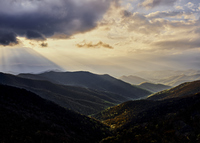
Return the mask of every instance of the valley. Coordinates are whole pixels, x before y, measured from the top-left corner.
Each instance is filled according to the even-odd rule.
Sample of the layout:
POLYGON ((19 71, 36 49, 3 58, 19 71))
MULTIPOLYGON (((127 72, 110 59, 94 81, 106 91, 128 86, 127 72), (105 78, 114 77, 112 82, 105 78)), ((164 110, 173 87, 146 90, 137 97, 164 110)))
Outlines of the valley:
POLYGON ((1 121, 0 125, 2 142, 11 142, 15 141, 24 142, 56 142, 79 143, 83 142, 94 143, 109 143, 152 142, 198 142, 200 133, 200 126, 199 122, 200 118, 200 80, 190 82, 186 82, 174 87, 167 86, 162 84, 158 84, 145 82, 137 85, 133 85, 117 79, 108 75, 99 75, 87 72, 61 72, 51 71, 39 74, 25 74, 13 75, 4 73, 0 73, 0 95, 1 121))

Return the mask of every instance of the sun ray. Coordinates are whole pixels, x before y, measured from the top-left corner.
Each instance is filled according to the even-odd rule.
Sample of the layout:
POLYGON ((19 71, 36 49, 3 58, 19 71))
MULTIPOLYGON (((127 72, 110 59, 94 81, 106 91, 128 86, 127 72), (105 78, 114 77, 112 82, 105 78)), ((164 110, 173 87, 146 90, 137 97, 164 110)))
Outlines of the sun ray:
POLYGON ((65 70, 53 62, 46 58, 42 56, 42 55, 30 48, 9 48, 5 47, 7 48, 1 48, 1 53, 0 57, 1 61, 0 65, 0 70, 3 72, 15 73, 15 74, 19 73, 34 72, 32 73, 39 72, 49 70, 63 70, 61 71, 65 70))

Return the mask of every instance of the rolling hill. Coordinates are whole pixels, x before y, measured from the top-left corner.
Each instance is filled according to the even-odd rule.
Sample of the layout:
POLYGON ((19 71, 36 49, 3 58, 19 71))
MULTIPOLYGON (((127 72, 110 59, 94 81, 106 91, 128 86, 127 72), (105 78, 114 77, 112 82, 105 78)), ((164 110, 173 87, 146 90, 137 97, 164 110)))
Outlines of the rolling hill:
POLYGON ((138 143, 153 142, 161 143, 172 142, 185 142, 198 143, 200 139, 200 122, 199 124, 200 116, 200 90, 199 85, 200 81, 193 81, 195 82, 185 83, 178 86, 169 90, 166 90, 168 94, 168 98, 165 98, 161 100, 143 100, 129 101, 107 109, 97 114, 92 116, 100 120, 104 123, 110 126, 115 131, 114 135, 106 138, 101 141, 101 143, 127 143, 134 142, 138 143), (175 96, 172 94, 178 94, 175 96))
POLYGON ((78 72, 57 72, 49 71, 51 72, 47 72, 40 74, 21 74, 18 76, 25 78, 35 79, 40 80, 46 80, 50 81, 54 83, 61 84, 65 85, 76 86, 93 89, 101 91, 111 92, 112 93, 121 95, 125 97, 130 98, 130 100, 138 99, 143 98, 150 94, 150 92, 145 90, 122 81, 115 78, 109 75, 99 75, 88 72, 82 72, 84 71, 78 72))
POLYGON ((135 101, 128 101, 124 103, 117 105, 113 107, 111 107, 105 110, 100 112, 100 113, 93 115, 93 117, 112 127, 113 128, 118 128, 124 125, 128 122, 129 122, 135 118, 141 111, 145 110, 157 105, 159 103, 154 101, 148 100, 137 100, 135 101))
POLYGON ((121 102, 129 100, 129 98, 124 97, 120 95, 114 94, 107 92, 98 91, 79 87, 68 86, 51 83, 52 82, 46 81, 34 80, 21 78, 13 75, 8 74, 0 73, 0 83, 8 85, 26 89, 35 93, 42 97, 42 98, 47 99, 65 108, 68 108, 86 115, 93 114, 102 110, 103 110, 108 107, 121 103, 121 102))
POLYGON ((150 95, 147 99, 150 100, 161 100, 170 98, 174 98, 183 96, 191 94, 194 94, 200 92, 200 81, 198 80, 199 81, 187 82, 173 88, 166 90, 150 95))
POLYGON ((161 84, 157 84, 146 82, 144 82, 140 84, 139 83, 138 87, 142 88, 154 93, 157 92, 171 88, 172 87, 165 85, 161 84))
POLYGON ((140 143, 152 142, 163 143, 171 142, 176 143, 176 142, 193 143, 198 143, 200 139, 200 121, 199 123, 200 117, 200 93, 184 96, 177 98, 168 99, 160 101, 154 101, 148 100, 127 102, 118 106, 114 107, 116 110, 112 109, 107 111, 111 113, 115 113, 122 112, 119 115, 110 117, 106 115, 110 114, 102 114, 103 118, 108 117, 107 119, 102 122, 110 123, 112 128, 113 123, 118 123, 120 120, 120 126, 115 126, 118 127, 114 129, 115 133, 114 135, 108 137, 103 139, 100 143, 129 143, 133 142, 140 143), (147 103, 149 107, 144 109, 140 108, 141 104, 145 106, 147 103), (140 102, 137 106, 137 102, 140 102), (112 122, 108 121, 111 120, 112 122))
POLYGON ((84 142, 93 143, 98 143, 101 139, 106 137, 111 134, 108 126, 106 126, 96 120, 88 117, 63 108, 57 105, 52 102, 46 100, 33 93, 26 90, 4 85, 0 85, 0 92, 1 90, 0 99, 0 116, 1 114, 0 122, 0 138, 2 143, 18 142, 23 143, 45 142, 52 143, 58 142, 69 143, 80 143, 84 142))

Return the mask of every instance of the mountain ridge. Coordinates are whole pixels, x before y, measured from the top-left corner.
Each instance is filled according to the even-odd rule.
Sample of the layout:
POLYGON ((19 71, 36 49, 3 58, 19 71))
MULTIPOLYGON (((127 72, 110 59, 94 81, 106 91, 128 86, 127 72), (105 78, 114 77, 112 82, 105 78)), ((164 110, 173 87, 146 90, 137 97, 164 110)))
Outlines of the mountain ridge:
POLYGON ((26 89, 35 93, 39 95, 43 98, 47 99, 63 107, 72 109, 73 110, 79 112, 83 114, 92 114, 97 111, 102 110, 105 108, 121 102, 121 101, 128 100, 128 99, 119 95, 113 94, 106 92, 101 92, 93 90, 83 88, 79 87, 68 86, 55 84, 48 81, 44 81, 27 79, 19 77, 9 74, 0 73, 0 83, 8 85, 26 89))
MULTIPOLYGON (((105 143, 119 143, 124 142, 122 143, 139 142, 157 142, 161 143, 172 142, 185 142, 198 143, 200 138, 199 139, 200 129, 199 127, 200 125, 199 121, 200 117, 200 92, 197 93, 175 98, 167 99, 161 101, 143 100, 146 102, 152 102, 152 106, 144 110, 140 110, 134 117, 135 110, 133 107, 131 112, 126 111, 128 115, 119 114, 122 116, 119 118, 110 118, 111 121, 114 120, 113 123, 118 122, 117 120, 121 121, 121 126, 118 126, 115 130, 115 134, 109 137, 105 138, 100 142, 105 143), (132 119, 126 119, 130 117, 132 119)), ((131 102, 127 102, 127 105, 131 105, 131 102)), ((140 102, 138 101, 132 101, 134 107, 134 102, 140 102)), ((109 118, 108 118, 106 122, 109 122, 109 118)), ((122 110, 121 113, 125 113, 122 110)), ((120 104, 119 106, 123 108, 120 104)), ((123 107, 126 108, 129 110, 127 107, 123 107)))
POLYGON ((157 92, 171 88, 172 87, 162 84, 156 84, 148 82, 144 82, 140 84, 139 83, 138 87, 148 90, 154 93, 157 92))
POLYGON ((107 91, 113 93, 122 95, 130 98, 131 99, 136 99, 145 97, 148 94, 150 94, 150 92, 146 90, 142 89, 139 88, 130 84, 117 79, 107 74, 101 75, 94 74, 86 71, 79 71, 77 72, 48 72, 40 74, 20 74, 19 76, 24 78, 41 79, 46 80, 59 84, 67 85, 84 87, 85 88, 89 88, 102 91, 107 91))
POLYGON ((179 97, 184 96, 190 94, 194 94, 198 92, 200 92, 200 80, 198 80, 196 81, 183 83, 177 86, 170 89, 169 89, 162 91, 159 92, 151 95, 146 99, 150 100, 163 100, 165 99, 179 97))

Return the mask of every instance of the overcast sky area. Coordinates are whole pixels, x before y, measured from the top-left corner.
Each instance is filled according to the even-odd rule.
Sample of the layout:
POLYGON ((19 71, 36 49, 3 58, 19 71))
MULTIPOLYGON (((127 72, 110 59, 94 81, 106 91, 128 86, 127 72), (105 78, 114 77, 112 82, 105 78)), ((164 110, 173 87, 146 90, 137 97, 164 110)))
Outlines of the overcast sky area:
POLYGON ((41 72, 47 70, 55 69, 71 71, 88 71, 101 74, 109 74, 114 76, 129 75, 139 71, 152 70, 177 70, 200 69, 200 0, 55 0, 0 0, 0 71, 5 72, 17 73, 22 72, 41 72))

